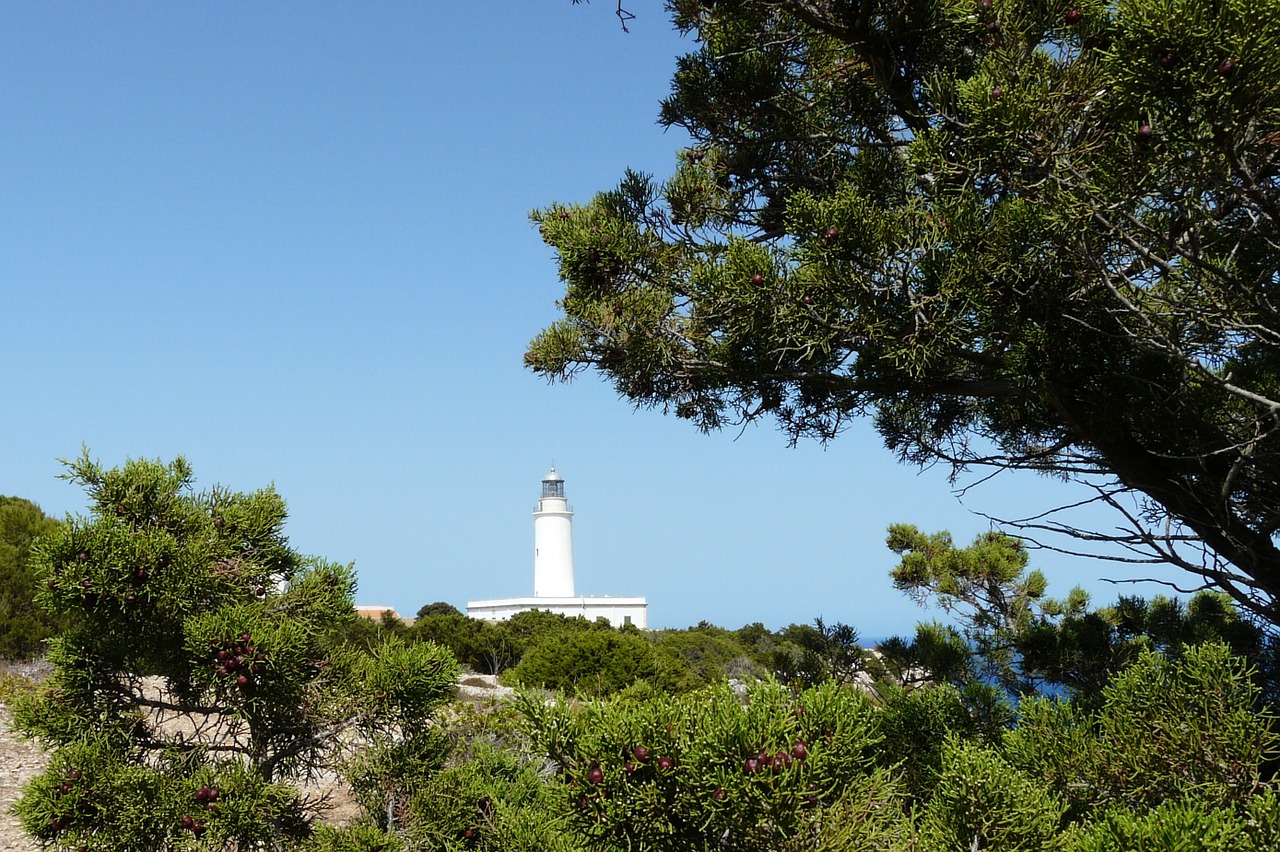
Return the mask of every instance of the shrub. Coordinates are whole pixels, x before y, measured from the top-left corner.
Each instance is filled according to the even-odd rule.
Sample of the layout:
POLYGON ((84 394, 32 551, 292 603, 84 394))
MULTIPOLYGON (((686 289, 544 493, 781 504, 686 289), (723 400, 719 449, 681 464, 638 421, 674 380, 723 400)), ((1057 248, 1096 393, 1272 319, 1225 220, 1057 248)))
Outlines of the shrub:
POLYGON ((40 544, 33 558, 41 578, 41 604, 71 625, 50 644, 52 671, 38 694, 14 703, 15 725, 53 750, 47 770, 26 786, 16 809, 25 829, 48 847, 141 852, 199 844, 211 848, 254 848, 301 843, 310 835, 317 805, 303 798, 295 784, 322 769, 336 768, 354 741, 386 751, 408 746, 452 688, 458 665, 444 649, 393 640, 367 651, 331 644, 335 626, 354 619, 352 570, 295 554, 282 534, 284 503, 271 489, 243 495, 219 489, 195 494, 188 463, 129 462, 118 470, 104 470, 85 456, 69 465, 69 478, 85 486, 91 498, 91 516, 70 521, 40 544))
POLYGON ((991 849, 1003 852, 1064 849, 1060 829, 1065 806, 1041 784, 1009 764, 991 746, 948 739, 943 751, 938 783, 920 818, 920 849, 924 852, 950 852, 972 849, 991 849))
POLYGON ((1103 691, 1101 708, 1090 714, 1066 704, 1041 700, 1025 703, 1020 726, 1005 737, 1005 748, 1012 762, 1065 792, 1077 817, 1116 803, 1143 813, 1165 802, 1192 799, 1209 808, 1242 808, 1263 789, 1262 764, 1275 754, 1277 742, 1270 717, 1256 713, 1258 691, 1245 660, 1232 656, 1226 645, 1212 644, 1187 648, 1180 658, 1171 660, 1153 652, 1145 653, 1103 691))
POLYGON ((518 701, 535 747, 555 764, 559 777, 553 791, 569 827, 581 844, 593 849, 666 850, 673 852, 707 848, 736 850, 790 849, 802 840, 811 846, 819 841, 823 814, 837 805, 841 820, 868 807, 878 813, 885 799, 896 800, 887 778, 860 786, 872 773, 877 740, 871 703, 859 693, 829 683, 796 695, 774 682, 752 687, 745 704, 726 686, 641 703, 617 700, 573 706, 523 695, 518 701))

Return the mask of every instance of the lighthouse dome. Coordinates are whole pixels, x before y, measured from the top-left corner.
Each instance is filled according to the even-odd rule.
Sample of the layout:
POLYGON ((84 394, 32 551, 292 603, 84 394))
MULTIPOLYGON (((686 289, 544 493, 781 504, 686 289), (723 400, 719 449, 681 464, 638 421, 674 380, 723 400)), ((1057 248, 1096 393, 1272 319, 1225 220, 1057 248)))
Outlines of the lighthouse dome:
POLYGON ((541 498, 548 498, 565 499, 565 481, 556 471, 553 466, 550 471, 543 477, 541 498))

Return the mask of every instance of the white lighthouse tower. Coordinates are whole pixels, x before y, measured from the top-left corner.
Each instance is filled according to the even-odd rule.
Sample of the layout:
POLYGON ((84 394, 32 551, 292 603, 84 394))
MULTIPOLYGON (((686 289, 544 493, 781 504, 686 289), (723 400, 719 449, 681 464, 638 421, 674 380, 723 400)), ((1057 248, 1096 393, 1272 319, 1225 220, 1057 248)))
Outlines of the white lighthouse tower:
POLYGON ((632 626, 647 630, 647 600, 643 597, 576 596, 572 535, 572 512, 567 501, 563 479, 553 467, 542 480, 541 494, 534 514, 534 593, 532 597, 493 598, 467 601, 467 615, 490 622, 504 621, 521 612, 533 610, 549 611, 570 617, 583 617, 590 621, 603 618, 616 627, 632 626))
POLYGON ((534 570, 534 596, 540 598, 574 598, 574 575, 572 533, 572 511, 567 502, 564 479, 553 468, 543 477, 541 495, 534 516, 535 549, 534 570))

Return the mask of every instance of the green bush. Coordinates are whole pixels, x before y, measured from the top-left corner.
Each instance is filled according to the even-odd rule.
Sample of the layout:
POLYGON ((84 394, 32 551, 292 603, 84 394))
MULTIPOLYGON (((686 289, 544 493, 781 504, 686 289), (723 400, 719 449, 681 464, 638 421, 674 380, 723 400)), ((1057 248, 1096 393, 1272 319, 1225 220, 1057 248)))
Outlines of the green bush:
POLYGON ((59 522, 46 516, 36 504, 21 498, 0 496, 0 659, 29 658, 43 653, 43 642, 57 632, 61 625, 57 618, 40 607, 37 602, 38 581, 30 558, 33 546, 40 537, 54 533, 60 526, 59 522))
MULTIPOLYGON (((339 765, 355 741, 382 753, 415 745, 415 733, 427 729, 432 711, 450 695, 459 668, 447 651, 431 644, 410 645, 394 637, 367 650, 333 642, 337 626, 354 621, 352 569, 298 556, 283 536, 284 501, 270 489, 245 494, 216 489, 196 494, 187 462, 133 461, 109 471, 84 457, 69 465, 68 478, 83 485, 91 497, 91 515, 72 520, 41 542, 34 555, 42 606, 71 625, 50 643, 48 658, 53 670, 37 693, 14 701, 15 726, 53 751, 47 769, 28 784, 15 808, 24 828, 47 847, 115 852, 143 852, 192 847, 238 849, 296 846, 310 836, 318 805, 301 794, 297 783, 339 765)), ((325 842, 346 842, 331 832, 325 842)))
POLYGON ((481 743, 473 746, 466 761, 450 767, 431 778, 411 799, 406 820, 408 836, 412 838, 416 848, 450 850, 478 850, 492 852, 569 852, 580 849, 565 831, 561 820, 556 817, 552 789, 538 770, 545 762, 524 760, 516 751, 481 743))
POLYGON ((898 799, 887 776, 874 784, 861 783, 873 773, 877 738, 871 702, 860 693, 828 683, 797 695, 774 682, 753 686, 745 704, 726 686, 641 703, 619 700, 573 705, 523 695, 518 701, 534 744, 559 770, 554 791, 569 828, 583 846, 604 850, 741 850, 788 849, 818 842, 824 812, 838 804, 841 818, 870 809, 879 814, 884 802, 898 799))
POLYGON ((1064 841, 1060 832, 1064 806, 1043 784, 1009 764, 992 747, 951 738, 944 747, 937 785, 920 818, 920 849, 924 852, 954 852, 971 849, 990 849, 1005 852, 1028 852, 1063 849, 1064 841))
POLYGON ((950 738, 968 739, 977 735, 977 727, 959 692, 952 687, 943 684, 912 689, 887 688, 881 692, 882 705, 874 718, 882 739, 876 751, 877 763, 896 772, 907 795, 919 802, 927 801, 938 782, 944 747, 950 738))
POLYGON ((511 672, 511 678, 520 684, 570 692, 585 696, 602 696, 612 694, 640 680, 653 678, 659 670, 651 643, 643 636, 606 629, 569 631, 541 641, 527 650, 518 665, 511 672))
POLYGON ((1101 708, 1089 714, 1068 704, 1042 700, 1025 702, 1020 725, 1005 737, 1005 749, 1011 761, 1034 776, 1042 778, 1068 796, 1072 814, 1079 817, 1111 805, 1122 805, 1143 813, 1167 801, 1193 800, 1209 808, 1242 808, 1263 789, 1262 766, 1276 754, 1277 740, 1270 717, 1257 712, 1258 688, 1244 659, 1233 656, 1225 645, 1211 644, 1186 649, 1182 657, 1172 660, 1154 652, 1145 653, 1103 690, 1101 708))

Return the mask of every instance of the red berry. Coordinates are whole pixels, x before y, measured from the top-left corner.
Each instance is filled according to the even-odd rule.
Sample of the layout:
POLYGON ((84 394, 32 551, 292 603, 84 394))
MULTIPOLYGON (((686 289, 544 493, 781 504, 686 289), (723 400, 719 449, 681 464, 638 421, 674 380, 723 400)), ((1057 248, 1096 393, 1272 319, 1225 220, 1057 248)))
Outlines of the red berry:
POLYGON ((636 767, 630 762, 624 763, 624 771, 629 775, 635 773, 636 767))
POLYGON ((764 276, 760 272, 753 275, 751 280, 753 285, 757 285, 758 286, 763 284, 765 280, 764 276))
POLYGON ((1216 73, 1224 77, 1230 76, 1235 72, 1236 66, 1235 62, 1232 59, 1228 58, 1221 61, 1216 69, 1216 73))
POLYGON ((808 757, 807 746, 803 741, 797 741, 792 745, 791 755, 797 760, 803 760, 808 757))
POLYGON ((184 829, 191 830, 194 828, 195 822, 194 818, 190 816, 183 816, 181 819, 181 824, 184 829))
POLYGON ((1079 23, 1083 17, 1083 12, 1078 8, 1072 8, 1066 12, 1064 18, 1067 24, 1073 26, 1079 23))
POLYGON ((833 226, 828 227, 824 233, 825 238, 829 240, 836 239, 839 235, 839 231, 837 227, 833 226))
POLYGON ((244 687, 248 686, 251 682, 250 678, 246 674, 242 674, 237 677, 236 683, 240 687, 244 687))
POLYGON ((1144 123, 1138 127, 1136 133, 1137 137, 1140 142, 1145 142, 1150 140, 1154 134, 1154 131, 1151 125, 1144 123))
POLYGON ((753 774, 757 772, 759 768, 759 763, 757 759, 753 757, 754 758, 748 758, 744 763, 743 770, 744 774, 753 774))
POLYGON ((993 100, 998 100, 1002 99, 1004 95, 1004 91, 1002 87, 996 85, 991 91, 990 95, 993 100))
POLYGON ((594 766, 587 772, 587 781, 593 785, 597 785, 603 782, 604 778, 604 774, 602 770, 599 766, 594 766))
POLYGON ((672 758, 664 756, 658 760, 658 770, 665 771, 671 770, 674 766, 674 761, 672 758))
POLYGON ((712 799, 717 802, 723 802, 727 796, 726 793, 722 787, 717 787, 715 791, 712 794, 712 799))
POLYGON ((802 296, 802 302, 807 305, 811 305, 813 302, 813 298, 810 294, 806 294, 802 296))
POLYGON ((633 750, 634 756, 641 762, 647 762, 650 756, 650 751, 644 745, 636 745, 633 750))

